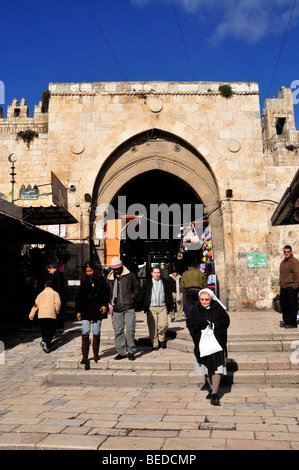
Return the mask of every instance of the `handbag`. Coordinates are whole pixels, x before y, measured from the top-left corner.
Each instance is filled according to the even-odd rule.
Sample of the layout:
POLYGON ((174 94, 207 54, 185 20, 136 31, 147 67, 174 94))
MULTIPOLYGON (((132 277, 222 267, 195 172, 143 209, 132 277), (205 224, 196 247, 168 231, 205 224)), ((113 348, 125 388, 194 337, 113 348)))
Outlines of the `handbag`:
POLYGON ((199 346, 200 357, 204 357, 215 353, 223 350, 223 349, 220 345, 215 337, 214 332, 214 325, 215 324, 211 323, 203 330, 202 330, 199 346))

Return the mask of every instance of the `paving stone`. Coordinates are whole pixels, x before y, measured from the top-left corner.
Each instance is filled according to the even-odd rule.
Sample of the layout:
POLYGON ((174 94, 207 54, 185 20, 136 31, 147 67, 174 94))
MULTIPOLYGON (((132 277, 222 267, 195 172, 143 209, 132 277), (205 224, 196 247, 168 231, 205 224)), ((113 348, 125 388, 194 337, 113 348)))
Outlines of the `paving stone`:
POLYGON ((99 450, 126 450, 130 449, 132 453, 137 450, 160 450, 164 442, 164 438, 152 437, 139 437, 133 436, 135 437, 124 437, 121 439, 118 437, 109 437, 100 445, 99 450))
POLYGON ((285 441, 275 442, 275 446, 273 446, 273 441, 262 440, 244 439, 227 439, 226 450, 291 450, 292 448, 290 444, 287 440, 285 441))
POLYGON ((46 437, 38 442, 35 447, 38 450, 74 450, 78 449, 83 450, 97 450, 106 437, 101 436, 79 435, 58 433, 60 434, 51 434, 46 437))
POLYGON ((38 442, 44 439, 47 434, 39 433, 25 433, 11 432, 7 433, 8 432, 0 434, 0 450, 34 450, 38 442))
POLYGON ((171 438, 167 439, 164 445, 162 450, 172 450, 177 452, 178 449, 183 450, 189 451, 196 450, 198 451, 203 450, 225 450, 226 446, 226 439, 220 439, 214 438, 216 439, 202 437, 190 438, 192 437, 185 438, 179 437, 181 438, 171 438))
POLYGON ((199 424, 199 429, 202 430, 236 430, 236 423, 227 422, 223 423, 219 422, 204 422, 199 424))

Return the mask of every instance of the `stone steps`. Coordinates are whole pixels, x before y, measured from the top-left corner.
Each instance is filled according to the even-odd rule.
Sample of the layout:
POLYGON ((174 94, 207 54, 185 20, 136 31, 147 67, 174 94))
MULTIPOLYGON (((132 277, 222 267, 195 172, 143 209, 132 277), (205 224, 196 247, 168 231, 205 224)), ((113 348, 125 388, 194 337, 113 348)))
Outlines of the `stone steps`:
MULTIPOLYGON (((181 371, 145 370, 136 371, 136 370, 95 370, 93 369, 81 371, 67 369, 69 370, 58 370, 51 372, 47 375, 47 382, 54 385, 97 385, 126 386, 130 383, 130 386, 138 386, 159 384, 162 385, 176 384, 179 386, 194 384, 203 384, 204 380, 203 376, 198 376, 191 372, 181 371)), ((299 370, 275 371, 252 370, 254 371, 246 371, 228 372, 228 375, 222 377, 222 384, 295 384, 299 383, 299 370)))
MULTIPOLYGON (((80 337, 76 338, 72 348, 68 348, 68 355, 58 358, 55 370, 50 372, 48 377, 49 381, 54 383, 93 384, 98 383, 104 385, 124 385, 129 383, 137 386, 145 384, 197 384, 205 382, 203 376, 199 376, 194 373, 194 366, 193 343, 184 322, 170 326, 167 335, 167 348, 156 351, 152 351, 145 322, 141 319, 136 326, 136 337, 138 348, 134 362, 124 359, 120 361, 115 361, 114 334, 111 324, 106 324, 106 328, 102 330, 100 354, 101 359, 96 364, 91 358, 86 365, 80 365, 80 337)), ((228 334, 228 356, 227 365, 228 375, 222 378, 222 382, 230 384, 259 383, 269 384, 274 383, 299 383, 299 354, 294 350, 299 348, 299 329, 293 330, 278 329, 261 334, 251 330, 245 334, 241 328, 228 334)))

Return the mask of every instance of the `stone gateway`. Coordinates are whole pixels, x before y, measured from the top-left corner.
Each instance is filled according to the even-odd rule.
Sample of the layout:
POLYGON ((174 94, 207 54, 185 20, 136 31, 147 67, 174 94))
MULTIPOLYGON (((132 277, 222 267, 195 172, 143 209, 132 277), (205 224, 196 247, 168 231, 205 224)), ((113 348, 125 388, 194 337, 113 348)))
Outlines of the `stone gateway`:
POLYGON ((67 190, 67 209, 78 222, 65 226, 65 238, 73 243, 67 247, 69 259, 64 268, 67 279, 77 279, 83 262, 92 254, 105 268, 108 254, 121 255, 130 268, 138 273, 158 262, 166 277, 174 266, 183 271, 191 258, 205 271, 211 285, 230 310, 269 309, 278 290, 278 270, 283 244, 293 245, 294 254, 298 256, 298 229, 285 226, 272 227, 271 216, 298 167, 298 132, 295 127, 291 88, 281 87, 277 98, 267 99, 261 114, 257 83, 230 83, 232 94, 224 97, 219 82, 134 82, 94 83, 49 83, 49 104, 47 112, 43 112, 41 103, 35 107, 34 116, 30 118, 25 100, 14 100, 7 110, 7 116, 0 118, 1 191, 8 200, 11 193, 9 154, 15 153, 15 204, 24 208, 52 206, 52 196, 48 186, 53 172, 67 190), (173 226, 173 234, 164 240, 159 231, 155 238, 145 239, 124 236, 130 223, 140 231, 143 223, 173 226), (153 204, 191 208, 190 220, 175 221, 174 214, 151 221, 149 214, 153 204), (30 200, 17 196, 23 187, 38 188, 38 198, 30 200), (248 264, 248 254, 261 254, 264 264, 248 264), (195 207, 202 207, 202 220, 194 215, 195 207), (109 238, 112 227, 115 235, 109 238))

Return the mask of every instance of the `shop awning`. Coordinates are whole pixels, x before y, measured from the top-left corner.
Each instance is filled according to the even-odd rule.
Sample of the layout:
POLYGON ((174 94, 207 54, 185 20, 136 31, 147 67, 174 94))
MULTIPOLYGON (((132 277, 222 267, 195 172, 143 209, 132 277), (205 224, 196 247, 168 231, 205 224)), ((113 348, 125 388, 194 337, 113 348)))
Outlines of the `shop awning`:
POLYGON ((0 211, 0 238, 2 242, 6 240, 13 241, 22 244, 69 244, 72 243, 62 238, 51 233, 41 229, 31 224, 4 212, 0 211))
POLYGON ((292 181, 286 190, 281 199, 278 205, 271 218, 271 222, 273 226, 290 225, 294 225, 299 223, 299 169, 295 175, 292 181))
POLYGON ((23 207, 23 220, 31 224, 36 225, 49 225, 70 224, 78 223, 77 219, 62 206, 36 207, 33 206, 29 207, 23 207))

